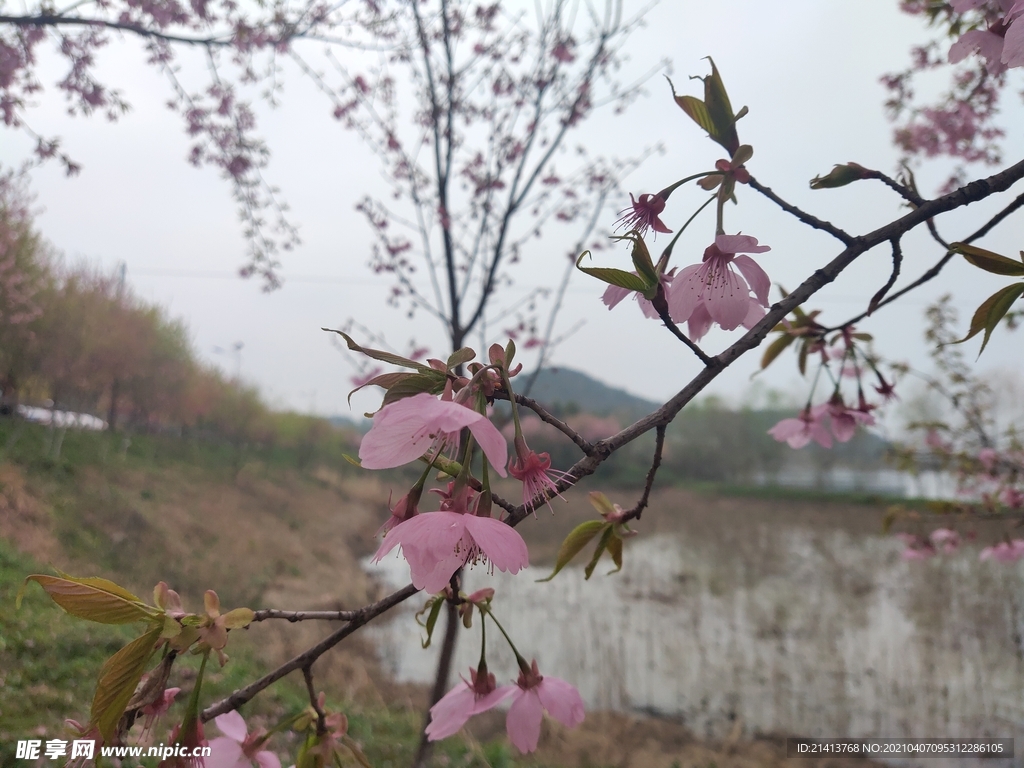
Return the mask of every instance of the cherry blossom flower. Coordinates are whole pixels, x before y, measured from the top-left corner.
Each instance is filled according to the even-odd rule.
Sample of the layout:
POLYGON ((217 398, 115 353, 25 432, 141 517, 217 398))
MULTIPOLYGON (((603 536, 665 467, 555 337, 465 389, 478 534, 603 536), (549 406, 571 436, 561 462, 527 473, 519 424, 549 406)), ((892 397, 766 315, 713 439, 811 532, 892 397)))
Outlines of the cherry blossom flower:
POLYGON ((501 477, 505 477, 508 452, 507 443, 498 430, 484 415, 456 402, 439 400, 428 393, 420 393, 386 405, 375 414, 372 427, 360 443, 359 456, 363 467, 370 469, 385 469, 398 467, 418 459, 433 446, 442 451, 446 445, 456 445, 461 428, 468 428, 491 464, 501 477))
POLYGON ((690 321, 690 336, 696 340, 702 337, 713 321, 726 330, 733 330, 741 325, 752 327, 765 313, 771 281, 764 270, 745 253, 762 253, 771 249, 767 246, 759 246, 755 237, 738 234, 734 235, 718 235, 715 242, 705 250, 702 263, 688 266, 682 269, 673 281, 668 301, 672 318, 677 322, 690 321))
MULTIPOLYGON (((528 447, 522 436, 513 439, 517 456, 511 460, 508 468, 511 475, 523 483, 523 504, 528 507, 539 495, 549 493, 560 496, 555 480, 566 478, 572 480, 571 476, 557 470, 552 470, 550 455, 546 452, 538 454, 528 447)), ((550 497, 546 497, 546 502, 550 508, 550 497)))
POLYGON ((250 768, 254 760, 262 768, 281 768, 280 760, 275 754, 262 748, 266 741, 266 734, 260 730, 249 733, 245 721, 236 710, 215 717, 215 723, 223 735, 210 741, 210 756, 205 759, 205 768, 250 768))
POLYGON ((831 430, 837 441, 844 443, 849 441, 855 434, 858 425, 870 426, 875 424, 875 419, 868 411, 859 409, 852 409, 846 406, 841 399, 836 397, 827 406, 831 421, 831 430))
POLYGON ((461 683, 451 690, 430 709, 431 720, 425 731, 429 740, 434 741, 446 738, 457 733, 472 716, 492 709, 514 692, 516 686, 510 685, 495 687, 495 675, 487 673, 485 666, 479 675, 476 669, 470 669, 471 681, 463 679, 461 683))
POLYGON ((830 448, 832 444, 832 438, 825 426, 824 419, 830 407, 826 404, 805 408, 797 418, 784 419, 767 431, 775 440, 788 443, 791 448, 798 449, 804 447, 813 440, 825 448, 830 448))
POLYGON ((456 570, 467 563, 486 559, 493 568, 515 574, 528 565, 528 550, 521 536, 510 526, 492 518, 447 511, 439 511, 418 515, 396 526, 387 535, 372 559, 377 562, 396 547, 401 546, 402 552, 409 563, 414 586, 435 594, 443 590, 456 570))
POLYGON ((621 211, 621 216, 615 223, 615 229, 636 230, 642 237, 650 228, 659 233, 669 233, 673 230, 668 229, 659 217, 666 207, 666 200, 658 194, 641 194, 637 201, 630 193, 631 206, 621 211))
POLYGON ((577 689, 567 682, 558 678, 541 676, 538 671, 537 662, 533 661, 530 673, 521 671, 516 687, 512 693, 513 701, 506 718, 506 727, 509 738, 521 753, 535 752, 538 744, 544 710, 564 725, 571 728, 583 722, 585 715, 583 702, 577 689))
POLYGON ((1009 542, 1005 541, 995 545, 984 548, 980 554, 980 560, 985 560, 992 559, 1001 562, 1012 562, 1024 558, 1024 539, 1017 538, 1009 542))

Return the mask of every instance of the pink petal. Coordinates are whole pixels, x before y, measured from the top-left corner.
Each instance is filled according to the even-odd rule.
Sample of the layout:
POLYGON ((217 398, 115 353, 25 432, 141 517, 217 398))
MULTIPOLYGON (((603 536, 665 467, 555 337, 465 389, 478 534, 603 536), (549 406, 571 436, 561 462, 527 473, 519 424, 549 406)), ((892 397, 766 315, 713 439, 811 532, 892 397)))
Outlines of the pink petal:
MULTIPOLYGON (((424 454, 441 431, 436 422, 438 414, 434 406, 441 402, 428 393, 421 393, 387 405, 375 414, 372 427, 360 442, 359 457, 363 467, 370 469, 384 469, 398 467, 415 460, 424 454)), ((468 421, 461 425, 468 426, 468 421)), ((469 409, 462 409, 470 413, 469 409)))
POLYGON ((822 423, 818 422, 812 422, 809 427, 810 437, 821 446, 825 448, 831 448, 833 443, 832 438, 828 431, 822 423))
POLYGON ((466 540, 466 545, 458 552, 454 551, 447 555, 442 557, 422 552, 413 547, 404 547, 403 551, 409 564, 412 581, 417 588, 433 594, 443 591, 449 584, 452 576, 458 568, 462 567, 466 562, 470 553, 470 542, 466 540))
POLYGON ((495 707, 514 692, 519 687, 515 685, 500 686, 485 696, 478 698, 474 707, 473 714, 479 714, 495 707))
POLYGON ((768 307, 768 297, 771 283, 770 279, 763 269, 750 257, 745 255, 738 255, 732 260, 744 277, 762 306, 768 307))
POLYGON ((473 539, 495 568, 515 574, 528 566, 528 549, 520 534, 510 526, 496 519, 466 515, 465 525, 473 539))
POLYGON ((514 700, 509 710, 506 721, 506 730, 510 739, 520 752, 527 753, 535 751, 538 745, 543 714, 543 707, 534 689, 525 691, 518 687, 513 693, 514 700))
POLYGON ((809 430, 807 428, 807 422, 798 418, 783 419, 767 431, 776 440, 780 442, 786 442, 793 448, 801 448, 807 444, 810 440, 809 430))
POLYGON ((753 253, 762 253, 771 250, 769 246, 759 246, 756 238, 746 235, 736 234, 738 235, 720 235, 716 236, 715 243, 722 252, 728 254, 753 253))
POLYGON ((245 758, 239 742, 225 736, 212 739, 209 744, 211 754, 205 758, 205 768, 234 768, 240 765, 248 768, 249 763, 245 758))
POLYGON ((987 0, 950 0, 950 4, 954 11, 961 14, 979 7, 983 5, 987 0))
POLYGON ((743 279, 726 264, 720 263, 712 285, 706 293, 704 302, 712 319, 725 330, 733 330, 739 326, 747 316, 749 299, 749 287, 743 279))
POLYGON ((281 768, 281 763, 277 755, 267 750, 259 751, 254 757, 260 768, 281 768))
POLYGON ((233 710, 215 718, 215 723, 221 733, 237 742, 241 743, 246 739, 248 732, 247 726, 242 716, 237 711, 233 710))
POLYGON ((377 562, 398 545, 413 548, 426 553, 436 559, 446 556, 452 553, 464 534, 463 516, 456 513, 440 511, 417 515, 401 523, 388 532, 373 559, 377 562))
POLYGON ((706 275, 709 268, 706 264, 702 263, 688 266, 682 269, 673 281, 668 299, 670 314, 675 322, 680 323, 688 320, 697 307, 701 305, 701 297, 705 284, 706 275))
POLYGON ((460 681, 458 685, 450 691, 430 709, 431 720, 425 731, 429 741, 434 741, 446 738, 457 733, 474 713, 476 702, 476 693, 464 682, 460 681))
POLYGON ((743 327, 749 329, 753 328, 766 314, 766 309, 754 299, 749 299, 748 312, 742 323, 743 327))
POLYGON ((693 341, 700 341, 710 329, 713 322, 707 308, 701 303, 692 313, 687 320, 687 326, 688 334, 693 341))
POLYGON ((558 678, 546 676, 536 688, 537 694, 541 703, 551 716, 567 727, 574 727, 582 723, 585 717, 584 706, 582 699, 577 689, 569 683, 558 678))
MULTIPOLYGON (((1012 22, 1006 32, 1001 58, 1002 63, 1011 68, 1024 66, 1024 15, 1021 15, 1012 22)), ((1024 3, 1018 3, 1021 7, 1020 13, 1024 13, 1024 3)))
POLYGON ((1004 69, 1001 60, 1003 53, 1004 42, 1003 38, 989 31, 976 29, 967 31, 951 46, 948 56, 950 63, 957 63, 976 51, 980 53, 987 61, 986 67, 991 74, 997 74, 1004 69))
POLYGON ((508 461, 508 449, 507 442, 498 429, 484 415, 478 414, 479 419, 473 423, 469 424, 469 428, 481 449, 494 469, 503 478, 507 476, 505 466, 508 461))
POLYGON ((629 289, 614 285, 609 285, 602 297, 602 301, 610 310, 616 306, 632 292, 629 289))

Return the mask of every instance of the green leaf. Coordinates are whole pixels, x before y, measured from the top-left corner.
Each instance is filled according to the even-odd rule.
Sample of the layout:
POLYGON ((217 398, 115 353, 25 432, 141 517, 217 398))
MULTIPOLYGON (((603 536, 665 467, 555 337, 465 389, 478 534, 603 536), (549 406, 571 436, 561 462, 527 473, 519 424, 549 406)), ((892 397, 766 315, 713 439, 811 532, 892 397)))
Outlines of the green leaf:
POLYGON ((401 372, 392 372, 379 375, 349 392, 348 399, 349 405, 351 405, 351 396, 363 388, 372 385, 381 387, 387 390, 399 383, 404 379, 408 377, 418 375, 416 374, 401 372))
POLYGON ((247 607, 233 609, 222 615, 222 624, 227 630, 244 628, 248 626, 253 620, 255 616, 254 612, 247 607))
POLYGON ((969 333, 962 339, 953 343, 963 343, 984 330, 984 336, 982 345, 979 351, 979 357, 987 344, 992 333, 1000 321, 1007 313, 1012 304, 1024 294, 1024 283, 1018 283, 1006 287, 994 294, 979 306, 972 319, 969 333))
POLYGON ((163 628, 163 623, 156 624, 143 635, 125 646, 105 662, 101 670, 92 705, 90 718, 92 723, 99 729, 106 743, 111 743, 122 715, 145 671, 148 661, 154 650, 163 628))
POLYGON ((425 392, 437 395, 443 391, 446 377, 442 372, 426 369, 430 372, 411 374, 390 388, 383 399, 382 406, 401 399, 425 392))
MULTIPOLYGON (((59 577, 36 574, 27 577, 24 582, 34 581, 40 585, 60 607, 73 616, 104 624, 125 624, 160 616, 160 611, 143 603, 141 599, 113 582, 100 578, 76 578, 63 574, 59 577)), ((21 593, 17 601, 20 606, 21 593)))
POLYGON ((426 621, 424 625, 427 632, 427 638, 421 643, 424 650, 430 646, 432 638, 432 634, 441 610, 445 603, 443 599, 435 599, 432 605, 426 621))
POLYGON ((336 333, 344 338, 350 350, 359 352, 371 358, 379 361, 414 369, 421 371, 431 370, 429 367, 404 357, 383 351, 363 347, 355 342, 350 336, 342 331, 335 329, 323 328, 320 330, 336 333))
POLYGON ((732 156, 737 150, 739 146, 739 141, 735 125, 736 120, 747 112, 745 107, 739 116, 735 115, 721 77, 711 57, 707 57, 712 67, 711 75, 703 78, 705 89, 705 105, 708 113, 715 127, 715 132, 713 136, 732 156))
POLYGON ((638 274, 648 285, 657 286, 659 281, 659 277, 646 245, 639 233, 629 233, 634 236, 630 238, 634 244, 631 253, 631 257, 638 274))
POLYGON ((846 164, 836 164, 826 176, 817 176, 810 181, 810 188, 816 190, 842 187, 859 180, 867 178, 870 171, 859 164, 850 162, 846 164))
POLYGON ((596 491, 591 491, 588 495, 589 500, 592 505, 602 516, 608 516, 617 512, 614 505, 604 493, 596 491))
POLYGON ((798 367, 801 374, 806 376, 806 370, 808 357, 811 345, 811 340, 805 338, 802 342, 798 358, 798 367))
POLYGON ((474 359, 476 355, 475 351, 468 347, 464 347, 457 350, 450 355, 447 361, 447 368, 453 369, 461 365, 474 359))
POLYGON ((653 287, 648 284, 640 277, 630 272, 613 268, 587 268, 579 267, 580 270, 607 283, 630 290, 644 293, 653 287))
POLYGON ((950 250, 963 255, 968 262, 990 273, 1017 277, 1024 276, 1024 252, 1022 252, 1022 261, 1019 262, 987 250, 963 243, 955 242, 950 245, 950 250))
POLYGON ((788 333, 783 333, 770 344, 766 349, 762 358, 760 366, 762 370, 766 368, 791 344, 796 340, 796 337, 788 333))
POLYGON ((541 583, 552 579, 602 530, 611 531, 611 525, 599 520, 593 520, 582 523, 572 530, 563 542, 558 553, 554 570, 547 578, 537 580, 541 583))
POLYGON ((596 566, 605 550, 613 537, 613 524, 607 524, 600 538, 592 558, 585 569, 585 579, 589 580, 596 566))
POLYGON ((623 539, 617 535, 613 535, 608 543, 608 549, 616 568, 608 572, 608 575, 621 571, 622 567, 622 561, 623 539))
POLYGON ((690 118, 702 128, 714 139, 715 127, 713 122, 704 102, 695 97, 686 95, 682 96, 676 95, 673 87, 673 94, 676 102, 690 118))

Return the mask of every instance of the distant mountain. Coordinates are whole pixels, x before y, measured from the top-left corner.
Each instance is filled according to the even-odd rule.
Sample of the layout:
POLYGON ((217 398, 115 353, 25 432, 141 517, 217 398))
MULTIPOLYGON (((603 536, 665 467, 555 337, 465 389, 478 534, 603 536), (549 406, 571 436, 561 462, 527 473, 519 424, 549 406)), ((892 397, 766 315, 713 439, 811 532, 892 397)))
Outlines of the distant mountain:
MULTIPOLYGON (((545 368, 540 373, 528 395, 553 410, 562 413, 585 412, 600 416, 618 415, 634 419, 646 414, 657 408, 661 404, 631 394, 625 390, 609 386, 582 372, 567 368, 545 368)), ((521 373, 512 384, 522 387, 531 375, 527 373, 521 373)))

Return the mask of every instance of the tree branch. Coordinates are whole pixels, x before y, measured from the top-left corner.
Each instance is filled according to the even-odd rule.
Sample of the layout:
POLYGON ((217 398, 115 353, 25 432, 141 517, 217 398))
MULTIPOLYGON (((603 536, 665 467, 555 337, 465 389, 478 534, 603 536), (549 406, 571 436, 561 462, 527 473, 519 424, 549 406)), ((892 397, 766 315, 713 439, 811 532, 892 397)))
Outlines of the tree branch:
POLYGON ((357 615, 359 611, 288 611, 273 609, 263 609, 254 612, 253 621, 258 622, 273 619, 281 619, 293 623, 311 620, 340 621, 352 621, 357 615))
POLYGON ((295 670, 310 666, 313 662, 348 636, 373 619, 420 591, 410 584, 377 602, 355 611, 355 615, 347 624, 307 650, 247 686, 236 691, 226 698, 204 709, 201 715, 201 721, 207 722, 217 716, 236 709, 273 683, 295 670))
MULTIPOLYGON (((649 431, 672 421, 682 408, 743 354, 758 346, 772 329, 790 312, 832 281, 860 256, 880 244, 898 238, 936 215, 968 205, 1005 190, 1024 177, 1024 159, 999 173, 970 183, 945 196, 929 201, 900 218, 863 236, 854 238, 845 233, 835 235, 838 239, 849 238, 848 246, 822 269, 817 270, 788 296, 774 305, 756 325, 717 357, 719 365, 706 367, 672 398, 659 408, 618 433, 596 443, 594 453, 580 460, 566 472, 566 477, 555 482, 558 490, 565 490, 580 479, 591 474, 617 450, 649 431)), ((520 505, 508 519, 513 525, 531 513, 527 505, 520 505)))
POLYGON ((854 242, 854 238, 843 230, 826 221, 817 218, 786 202, 776 195, 771 189, 760 184, 752 175, 747 183, 754 189, 777 204, 785 211, 811 227, 828 233, 848 246, 854 242))

